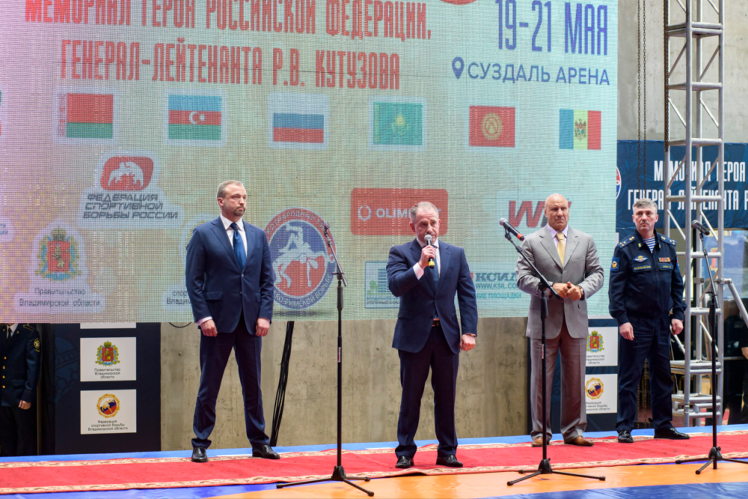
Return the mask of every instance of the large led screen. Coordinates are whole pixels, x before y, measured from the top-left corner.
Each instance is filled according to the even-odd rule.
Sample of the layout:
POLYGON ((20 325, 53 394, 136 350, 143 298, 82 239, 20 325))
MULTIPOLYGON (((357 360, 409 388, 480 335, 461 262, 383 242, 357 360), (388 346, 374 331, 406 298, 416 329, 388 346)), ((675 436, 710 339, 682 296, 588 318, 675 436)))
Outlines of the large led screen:
MULTIPOLYGON (((514 271, 517 256, 498 223, 503 217, 526 233, 543 227, 543 202, 550 193, 563 193, 571 203, 571 225, 594 236, 605 269, 615 243, 615 192, 617 101, 617 1, 433 0, 418 2, 359 0, 3 0, 0 5, 0 314, 6 322, 192 321, 184 280, 185 249, 194 227, 217 218, 216 187, 226 178, 243 181, 249 196, 245 220, 266 231, 274 262, 276 319, 316 320, 337 318, 334 265, 323 231, 325 222, 350 286, 345 291, 344 319, 395 318, 398 304, 387 288, 385 268, 389 247, 409 241, 408 210, 416 200, 430 200, 439 207, 443 240, 465 248, 475 283, 481 316, 523 316, 529 299, 516 289, 514 271)), ((607 313, 606 288, 590 301, 592 315, 607 313)))

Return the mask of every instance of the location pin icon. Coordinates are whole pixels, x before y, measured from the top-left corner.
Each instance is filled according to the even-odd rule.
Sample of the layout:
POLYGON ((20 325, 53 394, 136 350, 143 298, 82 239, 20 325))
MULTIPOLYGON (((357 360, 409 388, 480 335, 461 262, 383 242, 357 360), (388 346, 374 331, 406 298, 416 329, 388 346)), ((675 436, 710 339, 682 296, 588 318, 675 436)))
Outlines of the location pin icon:
POLYGON ((459 79, 460 78, 464 68, 464 62, 462 58, 458 56, 453 59, 452 66, 454 72, 457 79, 459 79))

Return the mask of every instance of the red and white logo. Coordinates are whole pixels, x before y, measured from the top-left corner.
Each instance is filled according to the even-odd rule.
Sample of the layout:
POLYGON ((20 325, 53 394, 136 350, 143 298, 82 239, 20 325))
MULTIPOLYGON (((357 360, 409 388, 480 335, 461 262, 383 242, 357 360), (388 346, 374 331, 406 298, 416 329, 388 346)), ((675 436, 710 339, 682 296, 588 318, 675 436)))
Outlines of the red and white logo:
POLYGON ((448 192, 444 189, 356 188, 351 192, 351 232, 356 235, 392 235, 401 236, 414 235, 409 226, 410 208, 419 201, 428 201, 434 204, 439 211, 440 225, 440 236, 446 234, 448 229, 448 192))
POLYGON ((100 180, 101 187, 108 191, 140 191, 149 185, 154 171, 154 164, 153 159, 145 156, 113 156, 105 162, 100 180))

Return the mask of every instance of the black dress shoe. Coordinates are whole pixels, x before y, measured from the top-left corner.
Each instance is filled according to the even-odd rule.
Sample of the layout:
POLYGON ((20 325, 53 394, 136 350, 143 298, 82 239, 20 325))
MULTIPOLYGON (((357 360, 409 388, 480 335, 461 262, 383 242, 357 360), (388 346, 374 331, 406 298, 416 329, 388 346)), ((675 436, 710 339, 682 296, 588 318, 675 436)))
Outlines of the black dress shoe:
POLYGON ((681 440, 690 439, 690 435, 680 432, 673 427, 665 428, 655 429, 654 436, 656 438, 662 439, 666 439, 681 440))
POLYGON ((204 463, 208 461, 206 450, 206 448, 193 446, 193 451, 191 459, 194 462, 200 463, 204 463))
POLYGON ((437 457, 436 464, 444 466, 460 468, 463 467, 463 463, 457 460, 455 454, 442 457, 437 457))
POLYGON ((623 430, 618 432, 618 442, 621 443, 634 443, 634 441, 630 431, 628 430, 623 430))
POLYGON ((273 450, 271 446, 267 445, 263 445, 259 447, 252 450, 252 457, 258 457, 268 459, 280 459, 280 456, 273 450))
POLYGON ((406 469, 412 467, 414 464, 413 459, 406 456, 400 456, 396 464, 396 468, 406 469))

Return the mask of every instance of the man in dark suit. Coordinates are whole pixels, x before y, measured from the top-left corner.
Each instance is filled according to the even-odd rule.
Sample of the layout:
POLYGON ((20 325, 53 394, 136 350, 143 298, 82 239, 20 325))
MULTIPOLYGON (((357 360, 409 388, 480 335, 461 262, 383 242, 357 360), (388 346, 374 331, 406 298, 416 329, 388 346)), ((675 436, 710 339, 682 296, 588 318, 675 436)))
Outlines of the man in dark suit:
POLYGON ((232 348, 235 352, 244 399, 246 432, 253 449, 253 457, 280 459, 269 445, 269 439, 264 431, 265 425, 260 385, 262 337, 268 333, 273 307, 273 276, 270 251, 265 233, 260 229, 241 220, 246 208, 246 191, 240 181, 224 181, 218 188, 217 199, 221 212, 220 217, 195 228, 187 247, 186 270, 186 284, 195 320, 202 332, 200 346, 201 376, 193 423, 194 432, 192 461, 207 462, 206 450, 211 443, 209 437, 215 425, 215 407, 223 374, 232 348))
POLYGON ((1 457, 37 455, 37 433, 36 410, 30 410, 36 399, 36 391, 40 368, 40 334, 29 324, 3 324, 0 328, 0 355, 2 355, 2 390, 0 394, 0 444, 2 448, 1 457))
POLYGON ((467 351, 474 349, 478 318, 475 289, 463 249, 438 240, 440 222, 437 208, 429 202, 419 202, 410 210, 410 226, 417 238, 411 242, 391 248, 387 265, 388 284, 391 292, 401 300, 393 343, 399 354, 402 394, 398 424, 397 468, 413 467, 413 458, 417 449, 414 439, 418 426, 422 394, 430 368, 435 401, 435 431, 439 443, 436 464, 453 467, 463 467, 456 457, 457 440, 455 428, 454 410, 460 349, 467 351), (455 308, 455 294, 458 298, 462 327, 462 335, 455 308))

